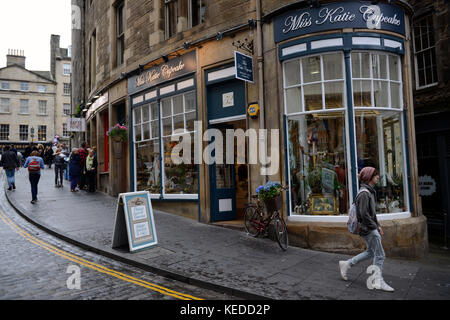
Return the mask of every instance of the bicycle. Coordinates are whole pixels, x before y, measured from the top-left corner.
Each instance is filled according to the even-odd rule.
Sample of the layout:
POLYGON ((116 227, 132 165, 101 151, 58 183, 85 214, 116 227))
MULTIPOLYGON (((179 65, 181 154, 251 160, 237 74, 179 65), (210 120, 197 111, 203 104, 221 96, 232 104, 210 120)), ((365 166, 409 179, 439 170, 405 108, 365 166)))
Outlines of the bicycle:
POLYGON ((245 209, 244 214, 244 224, 246 232, 251 236, 256 237, 261 234, 267 235, 269 225, 272 221, 277 241, 280 247, 284 251, 286 251, 288 246, 288 235, 285 221, 280 214, 278 210, 272 211, 266 219, 264 213, 264 207, 261 200, 259 200, 257 195, 251 195, 252 202, 248 203, 245 209), (254 198, 257 201, 253 201, 254 198))

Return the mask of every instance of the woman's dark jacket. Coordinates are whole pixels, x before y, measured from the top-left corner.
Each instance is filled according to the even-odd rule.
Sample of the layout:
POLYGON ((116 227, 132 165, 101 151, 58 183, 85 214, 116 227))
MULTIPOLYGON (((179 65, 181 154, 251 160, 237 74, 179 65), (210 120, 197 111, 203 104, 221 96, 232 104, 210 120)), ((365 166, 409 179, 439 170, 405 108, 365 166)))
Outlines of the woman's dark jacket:
POLYGON ((17 154, 9 150, 2 154, 1 160, 1 164, 5 170, 11 170, 20 167, 20 163, 17 154))
POLYGON ((69 174, 72 176, 79 176, 81 173, 81 160, 79 155, 77 154, 73 154, 70 156, 69 163, 69 174))
POLYGON ((379 224, 376 215, 376 193, 373 187, 363 183, 360 188, 368 189, 369 193, 363 191, 358 195, 356 200, 357 216, 358 221, 361 225, 360 236, 368 236, 371 232, 379 227, 379 224))

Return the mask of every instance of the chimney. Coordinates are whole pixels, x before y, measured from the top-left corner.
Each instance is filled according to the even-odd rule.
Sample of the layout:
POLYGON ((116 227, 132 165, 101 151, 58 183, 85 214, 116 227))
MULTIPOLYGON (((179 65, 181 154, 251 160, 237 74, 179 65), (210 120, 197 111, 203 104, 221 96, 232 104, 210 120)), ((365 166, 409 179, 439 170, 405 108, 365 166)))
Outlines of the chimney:
POLYGON ((24 51, 22 50, 12 49, 8 49, 7 60, 7 66, 9 66, 15 64, 19 65, 24 68, 25 68, 25 60, 24 51))

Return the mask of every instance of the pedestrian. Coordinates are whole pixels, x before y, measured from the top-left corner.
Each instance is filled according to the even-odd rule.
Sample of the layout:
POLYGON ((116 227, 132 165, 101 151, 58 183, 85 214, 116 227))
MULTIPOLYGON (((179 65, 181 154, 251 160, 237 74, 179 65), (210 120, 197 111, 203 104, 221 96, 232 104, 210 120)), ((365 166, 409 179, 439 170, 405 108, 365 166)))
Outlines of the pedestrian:
POLYGON ((78 183, 79 177, 81 173, 81 160, 79 154, 78 148, 73 148, 71 154, 69 158, 69 173, 71 185, 71 192, 75 192, 79 190, 76 189, 78 183))
POLYGON ((385 282, 382 276, 383 265, 385 258, 385 253, 382 244, 383 231, 377 219, 376 212, 376 193, 374 187, 379 182, 379 173, 374 167, 364 167, 359 174, 359 179, 361 183, 359 192, 355 200, 357 219, 360 224, 360 229, 359 234, 365 241, 367 247, 365 251, 346 261, 339 261, 339 265, 341 276, 344 280, 348 280, 347 274, 350 268, 362 261, 373 258, 373 263, 378 269, 375 275, 376 278, 374 283, 379 283, 373 288, 391 292, 395 290, 385 282))
POLYGON ((44 146, 42 144, 38 144, 37 146, 38 154, 39 152, 39 157, 41 157, 44 161, 44 146))
POLYGON ((83 168, 79 178, 79 189, 82 190, 86 187, 86 175, 84 169, 86 161, 86 157, 88 156, 87 145, 87 143, 86 142, 82 142, 81 147, 78 151, 79 151, 80 162, 81 168, 83 168))
POLYGON ((31 190, 32 198, 31 203, 34 204, 38 201, 37 197, 38 191, 38 185, 41 175, 41 169, 45 168, 44 162, 38 151, 32 151, 29 157, 25 160, 24 168, 28 168, 29 175, 29 179, 31 186, 31 190))
POLYGON ((97 159, 95 156, 94 151, 93 149, 89 149, 89 153, 86 159, 86 163, 85 170, 87 179, 88 187, 88 192, 95 192, 96 188, 96 184, 97 166, 97 159))
POLYGON ((65 155, 62 153, 60 148, 56 148, 54 156, 55 172, 55 187, 63 187, 63 175, 65 168, 66 164, 64 158, 65 160, 65 155))
POLYGON ((10 146, 6 145, 3 150, 3 152, 1 160, 1 165, 4 169, 7 177, 8 185, 8 189, 9 191, 14 190, 16 189, 15 180, 15 170, 19 170, 20 166, 19 157, 18 159, 17 153, 16 153, 12 151, 10 146))
POLYGON ((30 155, 32 151, 33 145, 31 142, 25 149, 24 154, 23 152, 24 159, 27 159, 30 155))
POLYGON ((51 147, 50 146, 46 146, 44 153, 44 160, 45 164, 47 164, 49 169, 51 168, 53 161, 53 153, 54 153, 51 147))

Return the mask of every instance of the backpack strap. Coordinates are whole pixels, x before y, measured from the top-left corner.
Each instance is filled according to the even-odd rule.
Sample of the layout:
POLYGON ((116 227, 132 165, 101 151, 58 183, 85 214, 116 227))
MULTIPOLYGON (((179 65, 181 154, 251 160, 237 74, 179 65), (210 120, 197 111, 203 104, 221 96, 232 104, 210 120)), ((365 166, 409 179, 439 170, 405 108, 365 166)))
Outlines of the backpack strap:
POLYGON ((355 198, 353 203, 356 203, 356 201, 359 195, 363 193, 364 192, 366 192, 370 194, 370 191, 366 188, 362 187, 357 194, 357 196, 355 198))

